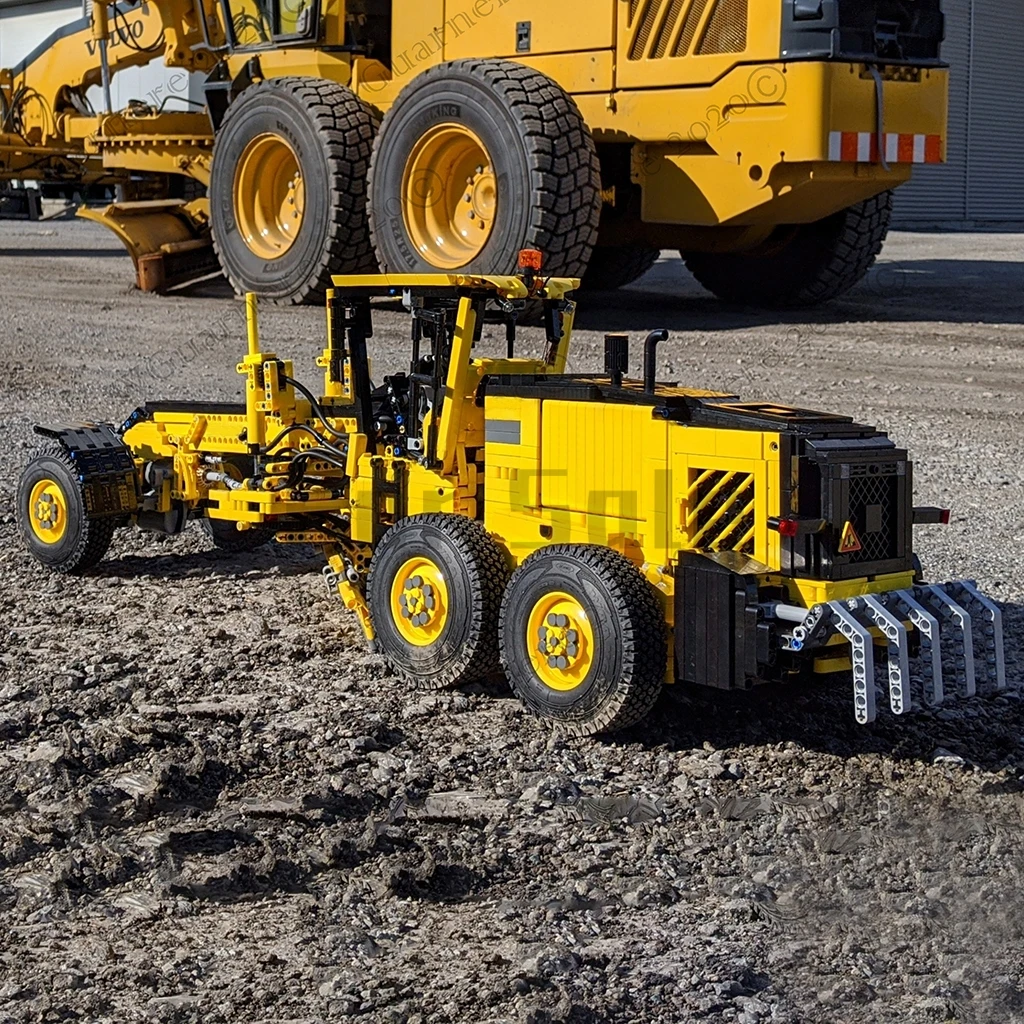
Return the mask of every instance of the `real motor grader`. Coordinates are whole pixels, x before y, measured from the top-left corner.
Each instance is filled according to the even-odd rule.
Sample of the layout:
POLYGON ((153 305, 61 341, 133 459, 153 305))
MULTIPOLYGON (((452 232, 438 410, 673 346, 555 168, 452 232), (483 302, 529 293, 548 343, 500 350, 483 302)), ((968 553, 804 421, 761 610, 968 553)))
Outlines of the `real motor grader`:
POLYGON ((141 286, 158 289, 220 266, 236 289, 281 302, 321 302, 335 274, 459 272, 509 274, 523 246, 544 250, 550 271, 604 289, 621 286, 649 269, 661 249, 679 249, 702 284, 727 300, 767 306, 810 305, 842 294, 868 271, 888 230, 893 189, 909 179, 914 164, 942 162, 946 148, 948 72, 940 59, 944 15, 934 0, 534 0, 93 0, 91 16, 61 30, 0 76, 0 179, 119 184, 126 200, 91 215, 117 231, 137 261, 141 286), (206 77, 204 112, 137 103, 111 111, 109 78, 123 68, 158 61, 206 77), (207 195, 136 203, 131 199, 185 178, 206 189, 207 195), (97 113, 88 99, 95 86, 105 96, 97 113))
POLYGON ((150 403, 122 423, 36 427, 49 445, 26 466, 17 489, 17 517, 29 551, 42 563, 63 573, 83 573, 100 563, 116 529, 133 525, 174 535, 199 518, 219 545, 238 551, 270 540, 321 545, 328 585, 359 618, 368 640, 409 683, 430 689, 465 684, 503 670, 517 695, 535 712, 578 734, 612 731, 643 719, 666 684, 732 689, 814 673, 852 673, 854 715, 864 724, 876 716, 876 664, 892 712, 1006 685, 1001 611, 970 582, 926 584, 913 550, 914 526, 948 520, 943 510, 914 507, 911 462, 884 433, 840 417, 657 382, 657 348, 667 332, 653 332, 645 342, 643 380, 627 380, 628 338, 608 336, 605 373, 566 374, 578 281, 539 277, 537 253, 527 253, 521 276, 397 275, 337 278, 329 294, 322 397, 298 382, 292 363, 261 349, 254 296, 249 297, 249 350, 237 367, 246 382, 244 403, 150 403), (367 350, 373 331, 371 299, 400 300, 412 320, 409 368, 371 383, 367 350), (539 359, 516 353, 516 321, 528 299, 543 305, 547 347, 539 359))

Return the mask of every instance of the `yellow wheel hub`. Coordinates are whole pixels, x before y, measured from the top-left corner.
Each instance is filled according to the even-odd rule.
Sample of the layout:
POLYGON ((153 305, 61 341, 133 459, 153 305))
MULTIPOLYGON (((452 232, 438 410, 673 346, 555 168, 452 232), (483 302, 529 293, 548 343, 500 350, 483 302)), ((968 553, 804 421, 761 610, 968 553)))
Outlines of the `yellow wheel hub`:
POLYGON ((302 174, 297 155, 289 143, 276 134, 266 133, 256 137, 246 146, 235 173, 234 192, 234 211, 240 234, 248 247, 258 258, 270 260, 279 258, 291 249, 300 231, 304 213, 305 194, 302 174))
POLYGON ((57 544, 63 539, 67 531, 68 521, 68 503, 61 486, 54 480, 46 478, 37 482, 31 492, 29 502, 29 512, 31 528, 37 539, 47 544, 57 544))
POLYGON ((418 557, 409 560, 401 567, 394 580, 391 591, 391 609, 394 622, 400 634, 408 643, 418 647, 428 647, 438 639, 447 624, 450 606, 448 589, 441 569, 428 558, 418 557))
POLYGON ((593 628, 586 611, 577 599, 563 592, 553 592, 541 598, 535 605, 529 617, 526 641, 533 668, 542 682, 552 689, 564 692, 574 690, 584 683, 594 662, 595 650, 593 628))
POLYGON ((491 237, 498 203, 496 178, 489 154, 478 136, 464 125, 445 123, 434 127, 418 141, 407 162, 402 187, 403 214, 407 230, 420 256, 434 267, 451 270, 464 267, 478 257, 491 237))

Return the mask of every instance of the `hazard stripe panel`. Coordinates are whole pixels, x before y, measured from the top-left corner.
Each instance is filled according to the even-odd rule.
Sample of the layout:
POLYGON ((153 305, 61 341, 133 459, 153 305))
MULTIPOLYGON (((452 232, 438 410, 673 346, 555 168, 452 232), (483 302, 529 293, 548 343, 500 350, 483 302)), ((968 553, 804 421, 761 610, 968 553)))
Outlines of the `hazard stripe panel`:
MULTIPOLYGON (((937 135, 886 133, 883 137, 884 155, 885 161, 890 164, 942 164, 942 137, 937 135)), ((829 161, 836 162, 881 163, 877 134, 868 132, 837 132, 830 133, 829 161)))

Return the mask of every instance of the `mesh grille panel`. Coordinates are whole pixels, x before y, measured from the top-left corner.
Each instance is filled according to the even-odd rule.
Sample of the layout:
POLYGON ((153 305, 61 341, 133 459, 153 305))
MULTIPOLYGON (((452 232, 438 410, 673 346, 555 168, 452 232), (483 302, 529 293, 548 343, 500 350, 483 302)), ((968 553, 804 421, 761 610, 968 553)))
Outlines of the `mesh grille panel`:
POLYGON ((653 30, 658 20, 658 16, 663 4, 663 0, 643 0, 642 7, 642 15, 639 25, 637 26, 629 54, 630 60, 640 60, 647 56, 647 45, 653 30))
POLYGON ((687 0, 672 0, 667 15, 662 24, 652 54, 654 58, 659 59, 664 57, 671 41, 684 5, 687 0))
POLYGON ((710 0, 694 0, 687 14, 682 34, 674 52, 673 56, 681 56, 689 54, 703 14, 710 0))
POLYGON ((857 563, 881 561, 894 557, 897 489, 897 479, 891 475, 859 475, 850 480, 850 519, 857 528, 863 550, 854 554, 851 560, 857 563), (867 532, 869 508, 876 514, 880 511, 881 530, 877 532, 867 532))
POLYGON ((747 41, 748 0, 719 0, 697 52, 702 55, 707 55, 742 52, 746 49, 747 41))
POLYGON ((632 33, 627 56, 633 61, 671 57, 682 57, 693 54, 708 55, 742 52, 746 49, 749 0, 629 0, 629 27, 632 33))

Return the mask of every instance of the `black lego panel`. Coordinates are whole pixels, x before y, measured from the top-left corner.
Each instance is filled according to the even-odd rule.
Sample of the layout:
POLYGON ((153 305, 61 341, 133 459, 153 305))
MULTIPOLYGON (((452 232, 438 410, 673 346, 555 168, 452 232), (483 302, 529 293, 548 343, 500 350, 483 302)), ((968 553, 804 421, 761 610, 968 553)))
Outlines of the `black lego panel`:
POLYGON ((676 574, 675 609, 675 641, 676 673, 678 681, 722 689, 746 688, 758 675, 760 666, 767 657, 767 627, 762 628, 758 620, 756 580, 735 573, 705 556, 681 551, 676 574))

